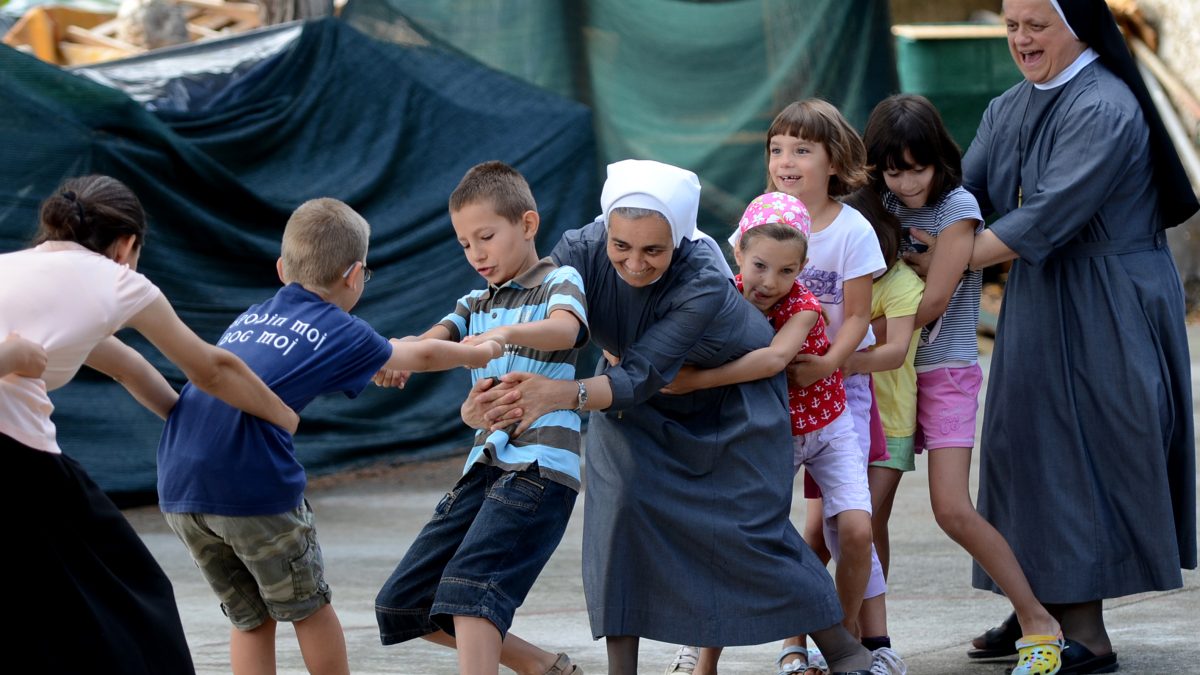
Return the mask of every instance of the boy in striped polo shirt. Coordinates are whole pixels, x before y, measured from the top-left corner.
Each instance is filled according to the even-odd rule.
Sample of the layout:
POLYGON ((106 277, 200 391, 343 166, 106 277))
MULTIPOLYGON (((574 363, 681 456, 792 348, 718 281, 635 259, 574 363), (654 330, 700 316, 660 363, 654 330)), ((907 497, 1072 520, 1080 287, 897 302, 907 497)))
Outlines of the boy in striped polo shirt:
MULTIPOLYGON (((382 642, 389 645, 420 637, 458 649, 459 673, 497 673, 499 661, 519 672, 580 673, 565 654, 550 654, 507 633, 514 614, 562 537, 580 486, 580 421, 578 409, 547 412, 515 439, 506 431, 477 430, 462 478, 435 508, 435 512, 377 596, 376 611, 382 642)), ((500 162, 486 162, 470 169, 450 197, 450 218, 467 260, 489 284, 460 298, 454 312, 419 337, 473 343, 492 339, 505 345, 505 352, 482 368, 472 369, 472 382, 520 371, 561 379, 574 379, 575 351, 589 341, 582 279, 576 270, 538 257, 534 242, 540 219, 527 181, 515 170, 500 162)))

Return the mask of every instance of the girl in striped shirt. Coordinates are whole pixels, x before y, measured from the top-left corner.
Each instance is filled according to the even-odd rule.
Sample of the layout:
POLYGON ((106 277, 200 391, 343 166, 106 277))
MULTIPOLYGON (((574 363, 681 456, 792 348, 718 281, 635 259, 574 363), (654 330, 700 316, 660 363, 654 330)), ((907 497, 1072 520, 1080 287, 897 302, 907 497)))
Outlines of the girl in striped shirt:
POLYGON ((975 233, 983 228, 978 202, 961 185, 961 156, 935 107, 924 97, 898 94, 881 102, 870 115, 864 135, 873 186, 881 195, 885 205, 909 232, 901 247, 921 251, 920 239, 938 238, 927 272, 925 290, 916 315, 916 325, 922 327, 915 359, 917 378, 917 429, 914 439, 915 451, 928 450, 930 500, 938 525, 979 562, 1013 604, 1025 637, 1017 643, 1022 656, 1013 675, 1057 672, 1058 651, 1049 649, 1060 627, 1036 598, 1006 540, 976 511, 970 497, 968 483, 982 373, 978 363, 977 327, 982 272, 968 269, 975 233))

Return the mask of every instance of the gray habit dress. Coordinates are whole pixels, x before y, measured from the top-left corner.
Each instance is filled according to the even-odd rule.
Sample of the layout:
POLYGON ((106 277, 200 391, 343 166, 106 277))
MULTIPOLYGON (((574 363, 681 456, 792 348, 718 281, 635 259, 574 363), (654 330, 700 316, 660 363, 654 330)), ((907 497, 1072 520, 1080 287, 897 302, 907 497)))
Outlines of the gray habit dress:
POLYGON ((831 578, 789 521, 793 480, 791 439, 784 376, 679 396, 658 394, 684 363, 713 368, 770 343, 774 333, 761 313, 739 295, 727 277, 714 267, 715 251, 685 239, 663 276, 649 287, 633 288, 619 278, 606 254, 604 224, 597 222, 566 233, 551 255, 560 264, 574 266, 583 276, 593 343, 622 359, 617 367, 599 366, 612 382, 613 404, 607 411, 591 413, 586 441, 585 510, 583 545, 583 581, 593 636, 640 636, 670 643, 709 646, 757 644, 835 625, 843 616, 831 578))
MULTIPOLYGON (((1182 586, 1181 569, 1196 567, 1195 468, 1190 366, 1181 283, 1165 240, 1148 150, 1148 132, 1139 105, 1127 86, 1096 60, 1059 89, 1040 91, 1024 81, 991 102, 963 162, 964 186, 976 196, 984 212, 1000 215, 990 229, 1019 255, 1008 277, 990 372, 982 439, 979 510, 1009 542, 1037 596, 1043 603, 1078 603, 1182 586)), ((999 591, 976 564, 974 586, 999 591)))

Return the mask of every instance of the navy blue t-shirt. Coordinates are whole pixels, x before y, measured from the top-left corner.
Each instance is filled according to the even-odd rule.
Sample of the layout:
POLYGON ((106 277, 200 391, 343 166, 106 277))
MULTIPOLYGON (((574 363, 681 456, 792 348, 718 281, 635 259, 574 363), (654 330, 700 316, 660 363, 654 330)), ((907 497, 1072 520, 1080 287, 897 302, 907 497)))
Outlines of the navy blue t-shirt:
MULTIPOLYGON (((158 449, 158 488, 162 511, 242 516, 278 514, 299 506, 306 483, 305 471, 296 458, 291 435, 279 427, 234 408, 187 383, 167 420, 158 449)), ((226 331, 217 344, 239 356, 297 414, 319 394, 340 391, 353 398, 362 392, 393 352, 390 344, 366 323, 297 284, 289 284, 269 300, 246 310, 226 331)))

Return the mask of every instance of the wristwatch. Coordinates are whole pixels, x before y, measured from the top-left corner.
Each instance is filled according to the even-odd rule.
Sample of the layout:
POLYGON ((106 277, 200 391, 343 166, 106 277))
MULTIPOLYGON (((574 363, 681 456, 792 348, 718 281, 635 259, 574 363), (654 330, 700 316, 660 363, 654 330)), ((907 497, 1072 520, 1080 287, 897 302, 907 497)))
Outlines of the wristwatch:
POLYGON ((574 411, 577 413, 583 412, 588 400, 588 391, 582 380, 575 380, 578 387, 578 392, 577 405, 574 411))

